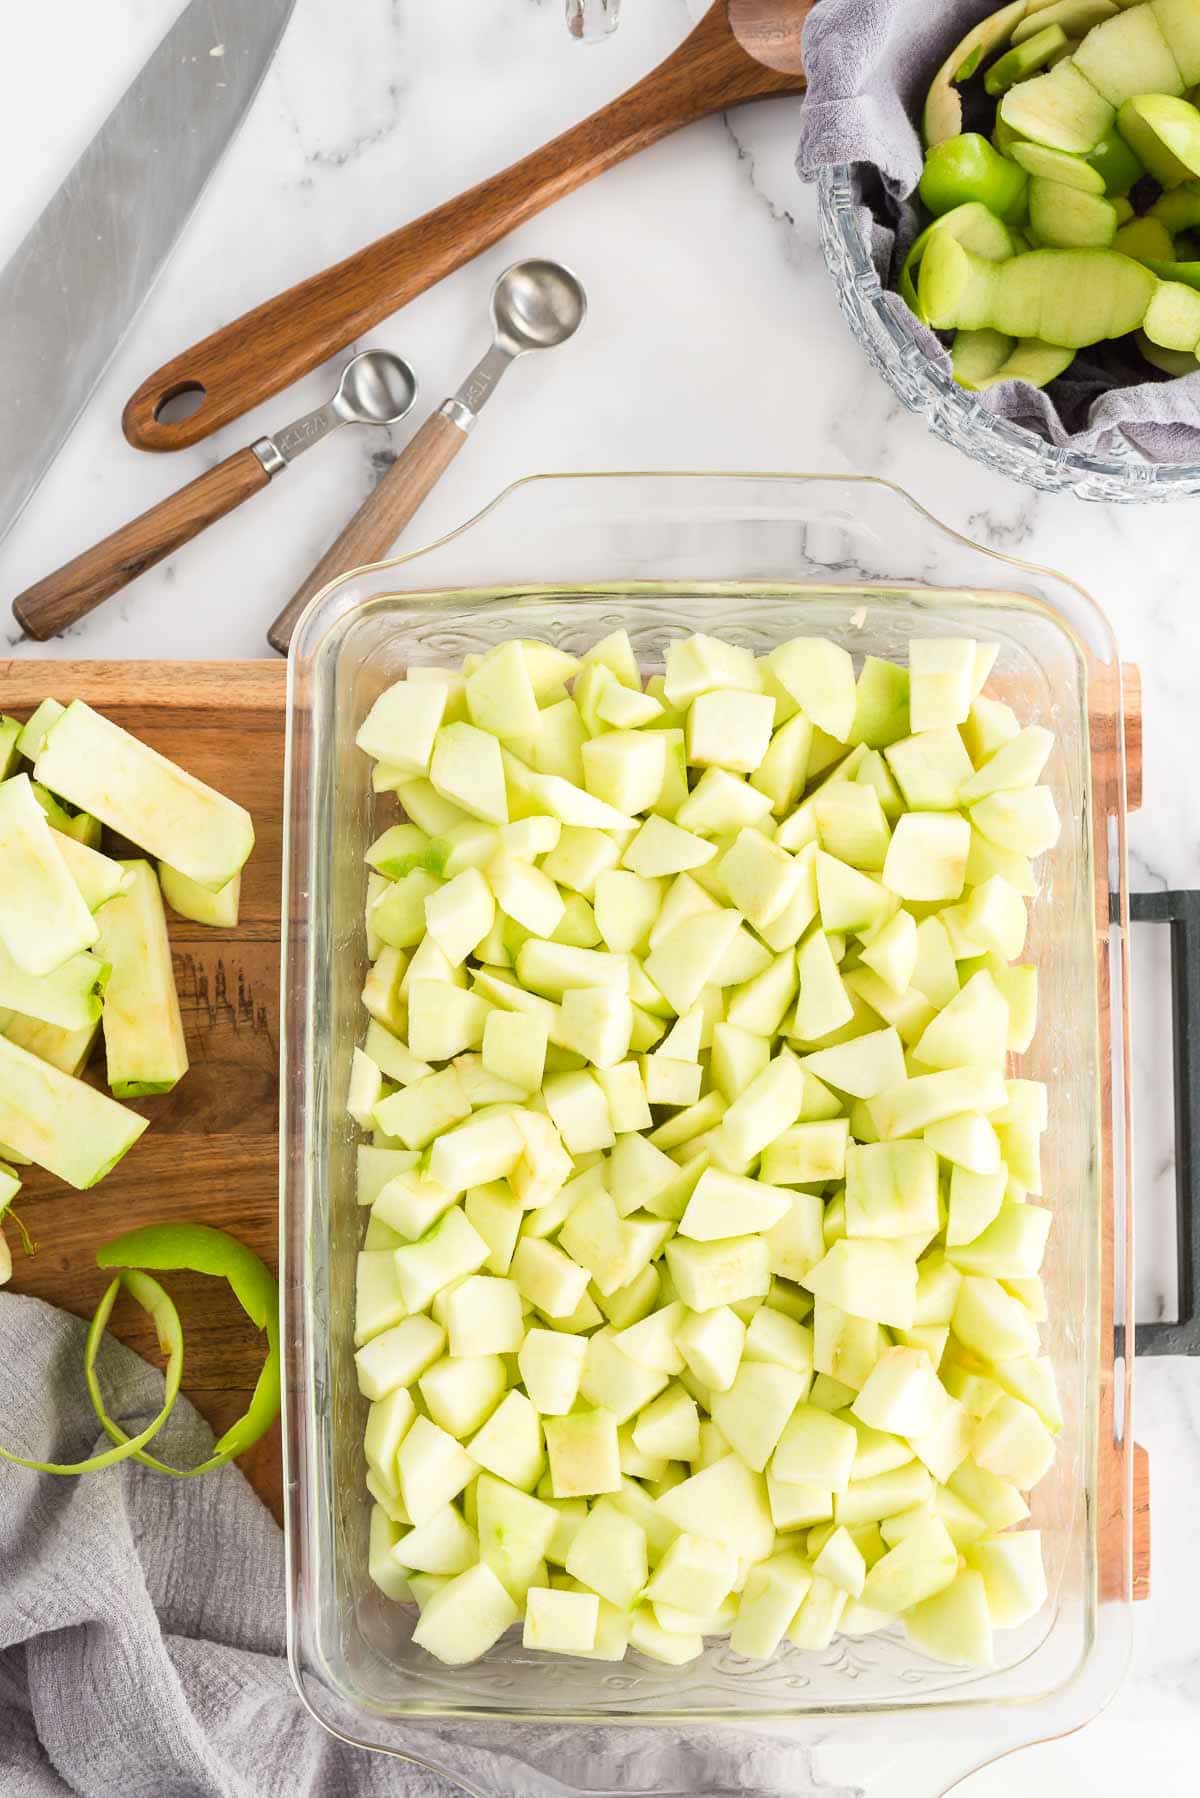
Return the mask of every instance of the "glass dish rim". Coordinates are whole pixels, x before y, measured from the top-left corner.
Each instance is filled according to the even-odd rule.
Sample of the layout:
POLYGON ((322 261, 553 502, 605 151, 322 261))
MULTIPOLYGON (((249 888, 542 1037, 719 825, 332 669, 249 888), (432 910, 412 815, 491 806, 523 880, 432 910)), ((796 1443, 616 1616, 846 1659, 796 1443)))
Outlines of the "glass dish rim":
MULTIPOLYGON (((938 519, 900 485, 878 476, 820 472, 721 470, 613 470, 578 472, 565 471, 532 473, 508 484, 467 519, 426 544, 339 577, 317 595, 305 613, 297 633, 298 642, 318 614, 322 604, 335 589, 369 581, 374 584, 374 592, 361 594, 359 603, 368 608, 376 600, 402 601, 457 591, 477 597, 544 587, 549 590, 589 590, 588 584, 557 579, 531 580, 517 586, 489 587, 477 580, 454 587, 438 577, 432 586, 389 595, 384 577, 458 540, 515 496, 534 488, 566 483, 597 486, 625 481, 723 483, 781 482, 789 486, 875 487, 886 491, 937 533, 1001 567, 1042 577, 1067 589, 1082 602, 1104 639, 1107 653, 1118 663, 1117 645, 1110 621, 1096 600, 1081 584, 1061 572, 980 544, 938 519)), ((585 1721, 614 1727, 704 1721, 704 1713, 693 1710, 662 1710, 651 1713, 598 1714, 594 1711, 541 1713, 525 1711, 507 1713, 491 1708, 466 1705, 448 1711, 437 1705, 423 1711, 418 1705, 401 1713, 357 1702, 362 1709, 401 1724, 441 1718, 449 1722, 522 1720, 561 1723, 585 1721)), ((858 1707, 813 1705, 809 1710, 757 1710, 746 1717, 743 1726, 751 1729, 780 1721, 801 1722, 813 1719, 886 1718, 935 1711, 942 1716, 969 1708, 950 1696, 910 1705, 870 1702, 858 1707)), ((1039 1704, 1062 1702, 1087 1672, 1095 1653, 1088 1651, 1064 1681, 1033 1697, 1007 1699, 991 1695, 977 1702, 996 1703, 1023 1711, 1034 1711, 1039 1704)), ((1048 616, 1085 659, 1091 659, 1071 619, 1049 602, 1027 593, 997 591, 996 599, 1015 598, 1048 616)), ((301 1675, 300 1652, 304 1646, 292 1617, 293 1590, 289 1580, 289 1619, 288 1650, 295 1680, 314 1715, 336 1734, 344 1734, 312 1706, 301 1675)), ((884 582, 861 579, 848 585, 898 594, 908 591, 966 591, 949 585, 936 589, 933 580, 884 582)), ((835 578, 824 584, 818 579, 781 583, 774 577, 757 577, 727 584, 738 586, 788 585, 809 588, 841 585, 835 578)), ((294 683, 297 663, 289 664, 288 775, 290 796, 294 683)), ((643 581, 620 581, 621 589, 658 588, 701 583, 651 579, 643 581)), ((292 1259, 286 1240, 286 1208, 281 1204, 281 1261, 292 1259)), ((1109 1047, 1110 1056, 1121 1053, 1120 1020, 1114 1020, 1109 1047)), ((291 810, 285 812, 285 869, 290 865, 291 810)), ((1121 1193, 1115 1184, 1111 1204, 1118 1230, 1126 1228, 1120 1220, 1121 1193)), ((288 1501, 287 1526, 289 1535, 304 1535, 288 1501)), ((330 628, 338 628, 348 616, 344 610, 330 618, 330 628)), ((1089 1716, 1095 1713, 1097 1701, 1094 1695, 1087 1701, 1089 1716)), ((421 1756, 390 1749, 422 1765, 421 1756)), ((1129 1604, 1128 1590, 1123 1590, 1117 1600, 1123 1606, 1129 1604)), ((599 578, 590 585, 593 592, 607 583, 599 578)), ((311 645, 313 653, 323 640, 324 632, 311 645)), ((1115 702, 1121 717, 1119 683, 1115 702)), ((1093 1651, 1098 1632, 1089 1632, 1093 1651)), ((310 1660, 306 1669, 310 1674, 318 1670, 310 1660)), ((739 1719, 726 1713, 726 1720, 738 1725, 739 1719)), ((285 906, 285 954, 287 945, 287 910, 285 906)), ((289 1461, 285 1435, 285 1476, 289 1461)), ((1092 762, 1089 754, 1086 764, 1090 780, 1092 762)), ((285 1480, 290 1493, 292 1481, 289 1475, 285 1480)), ((289 1546, 289 1571, 293 1564, 289 1546)), ((725 583, 706 583, 711 588, 725 583)))

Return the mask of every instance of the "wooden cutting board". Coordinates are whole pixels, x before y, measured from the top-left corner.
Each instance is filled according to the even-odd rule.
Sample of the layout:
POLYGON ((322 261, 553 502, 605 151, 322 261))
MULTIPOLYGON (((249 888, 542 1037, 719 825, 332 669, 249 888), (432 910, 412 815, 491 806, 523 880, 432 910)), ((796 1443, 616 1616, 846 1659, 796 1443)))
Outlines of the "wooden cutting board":
MULTIPOLYGON (((89 1193, 77 1195, 31 1168, 18 1207, 40 1249, 32 1259, 15 1252, 12 1287, 88 1317, 107 1282, 93 1261, 97 1246, 128 1227, 171 1219, 206 1222, 229 1230, 276 1267, 278 1242, 278 1085, 280 912, 286 667, 282 661, 231 663, 118 663, 0 661, 0 710, 24 716, 45 696, 83 699, 251 810, 257 844, 243 878, 241 917, 236 931, 209 930, 171 916, 171 935, 191 1068, 173 1094, 134 1102, 152 1126, 111 1176, 89 1193)), ((220 1281, 172 1273, 169 1287, 180 1308, 186 1339, 184 1390, 214 1427, 220 1430, 244 1410, 261 1364, 262 1344, 220 1281)), ((283 1517, 278 1425, 240 1463, 277 1518, 283 1517)), ((1136 1450, 1134 1596, 1146 1596, 1149 1582, 1149 1509, 1147 1457, 1136 1450)), ((152 1331, 140 1311, 119 1306, 113 1328, 121 1338, 149 1359, 158 1359, 152 1331)), ((1140 711, 1133 707, 1129 746, 1131 806, 1140 800, 1140 711)), ((1119 1581, 1122 1530, 1116 1514, 1103 1552, 1119 1581)), ((1101 1474, 1109 1514, 1119 1505, 1117 1480, 1101 1474)))
MULTIPOLYGON (((191 1069, 172 1093, 131 1102, 151 1122, 147 1133, 107 1179, 87 1193, 76 1194, 30 1167, 17 1206, 39 1249, 27 1259, 14 1241, 13 1287, 88 1317, 108 1281, 95 1266, 95 1248, 130 1227, 166 1220, 197 1221, 228 1229, 276 1268, 278 1243, 278 1087, 280 907, 286 666, 281 661, 210 664, 15 661, 0 663, 0 710, 24 716, 44 697, 81 698, 247 808, 255 819, 256 845, 243 877, 240 923, 234 932, 209 929, 168 915, 191 1069)), ((168 1282, 185 1330, 185 1390, 218 1432, 243 1412, 261 1365, 264 1344, 222 1282, 174 1272, 168 1282)), ((243 1469, 279 1519, 283 1513, 278 1424, 242 1461, 243 1469)), ((152 1327, 138 1309, 123 1301, 115 1321, 116 1334, 148 1358, 158 1360, 152 1327)))

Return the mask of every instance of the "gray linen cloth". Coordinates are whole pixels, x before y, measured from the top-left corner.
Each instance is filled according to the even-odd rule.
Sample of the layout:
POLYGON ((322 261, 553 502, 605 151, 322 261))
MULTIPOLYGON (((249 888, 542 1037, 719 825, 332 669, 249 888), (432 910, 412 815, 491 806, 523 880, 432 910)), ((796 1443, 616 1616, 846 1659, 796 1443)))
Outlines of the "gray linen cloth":
MULTIPOLYGON (((282 1534, 236 1466, 192 1480, 176 1480, 130 1463, 76 1479, 37 1474, 0 1461, 0 1796, 7 1798, 375 1798, 377 1794, 438 1798, 465 1791, 479 1798, 568 1798, 587 1793, 660 1795, 664 1798, 799 1798, 816 1788, 806 1752, 775 1735, 728 1730, 413 1724, 407 1745, 417 1765, 344 1746, 312 1720, 295 1693, 284 1656, 284 1567, 282 1534)), ((38 1300, 0 1293, 0 1440, 11 1450, 39 1460, 76 1461, 107 1445, 94 1418, 83 1377, 84 1325, 38 1300)), ((161 1405, 162 1376, 121 1345, 107 1341, 99 1369, 119 1420, 146 1419, 161 1405)), ((201 1459, 213 1441, 203 1419, 182 1399, 155 1448, 181 1466, 201 1459)), ((820 1783, 821 1798, 855 1798, 849 1789, 820 1783)))
MULTIPOLYGON (((910 201, 922 168, 922 150, 916 126, 930 81, 949 51, 974 24, 998 8, 986 0, 820 0, 807 22, 803 42, 809 92, 799 112, 799 172, 809 181, 830 165, 849 164, 854 171, 858 223, 882 282, 890 286, 917 228, 917 214, 910 201)), ((1022 382, 1006 383, 978 397, 988 409, 1058 445, 1086 452, 1119 452, 1131 445, 1151 462, 1200 462, 1200 373, 1173 380, 1154 373, 1128 341, 1080 351, 1067 373, 1042 391, 1022 382)), ((888 306, 921 350, 949 369, 949 356, 941 344, 893 293, 888 306)))

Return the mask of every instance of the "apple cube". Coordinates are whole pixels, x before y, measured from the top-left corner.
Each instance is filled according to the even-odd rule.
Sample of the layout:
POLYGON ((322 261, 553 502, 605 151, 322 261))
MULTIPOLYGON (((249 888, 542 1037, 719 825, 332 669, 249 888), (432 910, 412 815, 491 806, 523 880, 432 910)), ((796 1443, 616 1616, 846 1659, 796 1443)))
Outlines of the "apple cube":
POLYGON ((895 902, 876 880, 819 849, 815 858, 816 883, 822 925, 825 933, 838 932, 865 935, 885 919, 895 902))
POLYGON ((1037 1352, 1037 1325, 1021 1302, 1005 1291, 996 1280, 982 1276, 962 1276, 950 1325, 963 1347, 986 1361, 1002 1361, 1037 1352))
POLYGON ((629 1610, 645 1588, 648 1575, 647 1540, 645 1530, 610 1499, 601 1497, 593 1506, 574 1538, 567 1556, 566 1569, 574 1578, 622 1610, 629 1610))
POLYGON ((660 912, 663 900, 662 882, 647 878, 623 868, 611 868, 601 872, 596 878, 594 902, 597 926, 608 949, 615 953, 636 952, 644 954, 649 947, 650 933, 660 912))
POLYGON ((920 1349, 896 1346, 884 1351, 850 1408, 858 1419, 878 1430, 906 1437, 920 1437, 937 1423, 946 1400, 932 1363, 920 1349))
POLYGON ((856 685, 852 660, 845 649, 825 639, 816 637, 795 639, 777 647, 767 658, 769 668, 815 726, 843 742, 849 738, 856 712, 856 685))
POLYGON ((513 1173, 525 1150, 525 1138, 513 1116, 496 1111, 478 1113, 465 1123, 439 1136, 432 1146, 428 1157, 429 1179, 455 1194, 504 1179, 513 1173))
POLYGON ((798 1192, 790 1195, 790 1209, 765 1235, 770 1270, 773 1275, 792 1280, 804 1281, 810 1269, 823 1258, 825 1251, 822 1226, 823 1206, 819 1196, 798 1192))
POLYGON ((745 1178, 710 1167, 702 1173, 678 1226, 679 1236, 702 1242, 709 1242, 769 1230, 790 1212, 791 1195, 755 1180, 745 1178))
POLYGON ((970 806, 970 821, 983 836, 1000 848, 1032 859, 1053 847, 1057 843, 1061 828, 1052 793, 1047 786, 1036 786, 1025 789, 993 793, 970 806))
POLYGON ((989 1666, 993 1664, 994 1654, 991 1624, 984 1580, 976 1570, 966 1568, 940 1592, 910 1608, 904 1617, 906 1636, 913 1646, 934 1659, 954 1664, 989 1666))
POLYGON ((601 1293, 607 1295, 627 1284, 648 1264, 663 1244, 671 1226, 663 1221, 642 1216, 622 1217, 610 1195, 601 1188, 574 1207, 560 1233, 561 1246, 577 1263, 591 1273, 601 1293))
POLYGON ((676 1345, 691 1372, 710 1390, 718 1393, 726 1391, 732 1386, 740 1362, 746 1335, 746 1325, 727 1305, 689 1313, 677 1329, 676 1345))
MULTIPOLYGON (((622 1062, 628 1053, 633 1025, 633 1008, 628 996, 603 988, 578 988, 564 993, 555 1039, 561 1046, 571 1049, 599 1068, 610 1069, 622 1062)), ((581 1090, 587 1093, 592 1112, 596 1114, 590 1126, 576 1121, 571 1110, 567 1108, 571 1129, 557 1116, 556 1121, 569 1147, 576 1153, 570 1135, 606 1136, 607 1141, 597 1141, 592 1146, 603 1147, 612 1139, 611 1122, 602 1092, 599 1102, 592 1096, 596 1083, 584 1080, 581 1090), (603 1124, 598 1121, 600 1104, 604 1106, 603 1124)), ((553 1083, 557 1092, 562 1093, 561 1081, 573 1079, 572 1075, 563 1075, 553 1083)))
POLYGON ((521 1292, 514 1280, 479 1274, 466 1278, 448 1295, 445 1319, 451 1356, 487 1356, 518 1352, 525 1337, 521 1292))
POLYGON ((660 1371, 642 1366, 625 1355, 615 1343, 615 1333, 609 1326, 598 1331, 589 1339, 580 1384, 581 1395, 590 1403, 601 1407, 613 1415, 618 1423, 623 1423, 643 1409, 668 1384, 668 1376, 660 1371))
MULTIPOLYGON (((623 1139, 643 1141, 636 1133, 649 1128, 652 1122, 645 1086, 638 1063, 634 1060, 626 1060, 611 1067, 595 1068, 595 1077, 604 1095, 608 1107, 610 1124, 617 1137, 613 1155, 623 1139)), ((632 1204, 629 1209, 638 1208, 632 1204)))
POLYGON ((720 1606, 734 1586, 738 1573, 738 1556, 728 1544, 685 1531, 676 1537, 659 1563, 646 1590, 646 1595, 657 1607, 662 1604, 693 1615, 706 1616, 720 1606))
POLYGON ((937 1156, 925 1143, 903 1141, 851 1145, 847 1152, 845 1201, 847 1233, 851 1236, 902 1238, 923 1233, 931 1235, 939 1228, 937 1156))
POLYGON ((850 1424, 805 1402, 796 1405, 781 1435, 771 1463, 771 1472, 776 1479, 787 1484, 815 1487, 826 1492, 842 1492, 848 1485, 857 1447, 857 1436, 850 1424))
MULTIPOLYGON (((408 1309, 396 1278, 393 1257, 389 1250, 368 1250, 360 1252, 356 1265, 355 1346, 360 1347, 407 1316, 408 1309)), ((0 1191, 0 1216, 9 1199, 0 1191)), ((7 1185, 5 1170, 0 1163, 0 1185, 7 1185)))
POLYGON ((853 1394, 860 1389, 888 1342, 880 1325, 872 1320, 851 1315, 825 1299, 817 1298, 814 1303, 813 1320, 814 1343, 813 1352, 814 1367, 818 1373, 830 1376, 839 1392, 848 1386, 853 1394))
POLYGON ((870 1031, 806 1056, 802 1064, 806 1072, 830 1086, 857 1098, 868 1099, 903 1080, 906 1073, 903 1046, 896 1029, 889 1027, 870 1031))
POLYGON ((428 771, 435 741, 446 709, 448 688, 440 683, 415 683, 403 680, 386 689, 373 704, 355 738, 357 746, 375 759, 408 775, 425 775, 428 771))
POLYGON ((532 1328, 525 1336, 517 1357, 521 1378, 536 1409, 542 1416, 559 1416, 568 1413, 577 1398, 586 1350, 586 1339, 532 1328))
POLYGON ((535 1587, 526 1592, 522 1647, 568 1654, 587 1653, 595 1649, 599 1619, 599 1599, 595 1594, 535 1587))
POLYGON ((1033 1407, 1005 1393, 976 1424, 972 1452, 977 1465, 1023 1490, 1031 1489, 1047 1472, 1054 1458, 1054 1439, 1033 1407))
POLYGON ((436 792, 469 815, 494 824, 505 824, 510 819, 500 744, 495 737, 465 722, 441 726, 436 735, 429 768, 429 779, 436 792))
POLYGON ((716 855, 718 847, 652 811, 621 857, 621 865, 649 881, 665 874, 680 874, 689 868, 701 868, 716 855))
POLYGON ((883 1141, 919 1134, 931 1125, 966 1112, 993 1113, 1003 1108, 1004 1082, 996 1068, 955 1067, 931 1074, 915 1076, 868 1101, 871 1116, 883 1141))
POLYGON ((479 1562, 478 1539, 454 1505, 447 1504, 421 1525, 410 1530, 400 1536, 393 1550, 394 1558, 403 1569, 450 1576, 460 1573, 479 1562))
POLYGON ((941 1519, 929 1518, 919 1524, 880 1559, 867 1573, 861 1596, 864 1603, 876 1609, 896 1614, 906 1611, 948 1586, 958 1572, 958 1553, 941 1519))
POLYGON ((364 1439, 364 1452, 369 1468, 375 1472, 389 1493, 398 1496, 397 1452, 400 1444, 415 1418, 417 1409, 407 1388, 397 1387, 370 1405, 364 1439))
POLYGON ((629 1644, 649 1658, 673 1666, 686 1664, 703 1653, 703 1639, 699 1632, 680 1633, 662 1628, 650 1608, 642 1607, 633 1613, 629 1625, 629 1644))
POLYGON ((487 1353, 457 1357, 450 1356, 434 1362, 420 1376, 417 1383, 430 1418, 447 1433, 461 1440, 479 1429, 495 1409, 507 1387, 507 1372, 499 1354, 487 1353))
POLYGON ((529 1490, 537 1483, 545 1464, 541 1424, 537 1412, 526 1395, 511 1389, 488 1420, 466 1445, 473 1461, 506 1482, 523 1490, 529 1490))
POLYGON ((554 1498, 587 1498, 596 1492, 621 1492, 621 1454, 617 1445, 617 1418, 597 1406, 594 1410, 574 1411, 567 1417, 548 1417, 545 1421, 545 1444, 549 1458, 554 1498))
POLYGON ((562 922, 565 908, 562 896, 554 881, 531 863, 506 850, 501 850, 488 864, 486 872, 487 883, 501 911, 524 929, 539 937, 552 937, 562 922))
POLYGON ((355 1359, 359 1389, 370 1400, 382 1399, 397 1387, 410 1385, 443 1351, 446 1339, 444 1330, 430 1318, 422 1315, 410 1316, 374 1337, 356 1352, 355 1359))
POLYGON ((519 1609, 491 1568, 482 1561, 444 1584, 428 1601, 413 1632, 413 1641, 447 1665, 460 1665, 481 1657, 519 1617, 519 1609))
POLYGON ((917 1278, 915 1261, 903 1243, 867 1238, 835 1240, 823 1259, 807 1272, 804 1282, 810 1291, 854 1316, 901 1328, 913 1325, 917 1278))
POLYGON ((1045 1602, 1047 1591, 1039 1530, 1026 1530, 1018 1533, 988 1538, 973 1544, 968 1552, 969 1564, 982 1575, 991 1622, 997 1627, 1017 1627, 1039 1611, 1045 1602))
POLYGON ((1009 1393, 1032 1407, 1052 1434, 1059 1433, 1063 1424, 1063 1414, 1058 1396, 1053 1366, 1048 1357, 1020 1357, 998 1364, 994 1369, 997 1382, 1009 1393))
POLYGON ((448 1068, 416 1081, 412 1085, 390 1095, 377 1104, 374 1115, 375 1126, 390 1137, 399 1138, 407 1149, 425 1148, 435 1137, 467 1117, 471 1109, 454 1069, 448 1068))
POLYGON ((559 1519, 553 1507, 484 1471, 475 1482, 476 1506, 475 1518, 480 1560, 489 1566, 513 1598, 521 1600, 549 1551, 559 1519))
POLYGON ((788 1629, 788 1638, 795 1647, 811 1651, 819 1651, 828 1647, 835 1633, 848 1600, 847 1592, 823 1576, 814 1573, 811 1585, 788 1629))
POLYGON ((640 1412, 633 1425, 632 1438, 635 1448, 644 1456, 665 1460, 675 1459, 693 1461, 699 1453, 699 1416, 695 1402, 680 1384, 674 1382, 640 1412))
POLYGON ((450 1434, 425 1417, 417 1416, 401 1442, 397 1456, 401 1497, 414 1525, 424 1523, 460 1493, 478 1473, 478 1464, 450 1434))
MULTIPOLYGON (((744 1352, 746 1361, 772 1363, 805 1377, 806 1388, 812 1377, 813 1333, 807 1325, 775 1308, 768 1302, 756 1311, 747 1328, 744 1352)), ((800 1397, 807 1396, 807 1390, 800 1397)))
POLYGON ((769 1508, 765 1480, 742 1463, 734 1453, 675 1485, 656 1500, 656 1511, 680 1529, 721 1542, 732 1549, 743 1561, 754 1562, 770 1554, 776 1532, 769 1508))
POLYGON ((898 820, 887 852, 882 877, 883 885, 903 900, 936 901, 957 899, 962 891, 970 842, 970 827, 966 819, 948 812, 924 810, 908 812, 898 820))
POLYGON ((998 1279, 1030 1277, 1037 1274, 1040 1268, 1052 1219, 1050 1211, 1046 1208, 1025 1203, 1015 1204, 1002 1204, 991 1222, 972 1240, 948 1251, 948 1256, 963 1273, 991 1276, 998 1279))
POLYGON ((966 721, 975 695, 974 672, 976 646, 971 640, 952 638, 925 638, 910 642, 910 725, 913 732, 918 733, 943 726, 955 726, 966 721))
POLYGON ((681 1372, 685 1364, 683 1355, 676 1341, 676 1336, 687 1315, 682 1302, 675 1300, 620 1331, 614 1339, 616 1345, 628 1358, 649 1369, 671 1375, 681 1372))
POLYGON ((764 1150, 760 1173, 763 1181, 770 1185, 825 1183, 842 1178, 845 1173, 849 1131, 848 1119, 836 1119, 795 1124, 777 1137, 764 1150))
POLYGON ((394 1259, 398 1282, 411 1313, 423 1311, 442 1288, 479 1269, 488 1260, 489 1248, 458 1207, 445 1213, 420 1240, 395 1251, 394 1259))
POLYGON ((426 930, 454 967, 460 965, 490 931, 495 917, 495 903, 491 888, 477 867, 468 867, 444 885, 428 893, 424 902, 426 930))
POLYGON ((665 771, 666 743, 662 732, 614 729, 583 743, 582 756, 586 788, 592 794, 618 811, 631 815, 650 810, 655 804, 662 787, 665 771))
POLYGON ((765 1660, 774 1654, 812 1584, 813 1571, 798 1554, 786 1552, 775 1555, 753 1567, 747 1579, 730 1639, 733 1652, 765 1660))
POLYGON ((791 1033, 803 1042, 814 1042, 840 1028, 853 1017, 853 1008, 830 948, 828 935, 819 930, 812 933, 801 946, 798 957, 799 997, 791 1033))
POLYGON ((546 1316, 553 1319, 570 1317, 587 1291, 588 1273, 555 1244, 527 1236, 519 1242, 513 1256, 510 1273, 521 1294, 546 1316))
MULTIPOLYGON (((1001 1167, 988 1174, 974 1173, 961 1165, 955 1165, 951 1173, 946 1230, 947 1248, 957 1248, 971 1243, 984 1232, 1000 1210, 1007 1185, 1007 1171, 1001 1167)), ((976 1268, 965 1271, 993 1273, 993 1268, 976 1268)))
MULTIPOLYGON (((809 1375, 772 1362, 743 1359, 730 1389, 712 1397, 712 1417, 736 1454, 756 1472, 762 1472, 775 1452, 784 1430, 811 1382, 809 1375)), ((782 1469, 780 1477, 793 1477, 782 1469)))
POLYGON ((702 1312, 733 1304, 742 1299, 765 1296, 770 1284, 770 1255, 766 1240, 760 1236, 751 1235, 704 1243, 677 1238, 666 1245, 666 1259, 678 1294, 690 1311, 702 1312))
POLYGON ((826 1579, 855 1599, 861 1594, 867 1573, 867 1565, 862 1553, 848 1530, 842 1525, 836 1527, 814 1559, 813 1572, 816 1577, 826 1579))
POLYGON ((369 1529, 368 1572, 372 1581, 385 1596, 396 1602, 405 1602, 412 1596, 403 1568, 394 1560, 392 1551, 402 1532, 402 1526, 392 1520, 383 1506, 377 1503, 372 1506, 369 1529))
POLYGON ((757 928, 765 927, 780 915, 793 897, 801 881, 802 870, 796 859, 771 841, 756 828, 743 828, 717 864, 720 880, 732 903, 757 928))
POLYGON ((646 959, 644 971, 679 1016, 686 1013, 699 999, 704 987, 714 981, 724 958, 738 932, 741 920, 738 912, 726 908, 696 914, 686 919, 658 941, 646 959))
POLYGON ((851 1528, 862 1524, 884 1520, 902 1512, 927 1506, 934 1492, 934 1483, 927 1469, 914 1458, 904 1465, 849 1484, 834 1500, 834 1513, 837 1522, 851 1528))

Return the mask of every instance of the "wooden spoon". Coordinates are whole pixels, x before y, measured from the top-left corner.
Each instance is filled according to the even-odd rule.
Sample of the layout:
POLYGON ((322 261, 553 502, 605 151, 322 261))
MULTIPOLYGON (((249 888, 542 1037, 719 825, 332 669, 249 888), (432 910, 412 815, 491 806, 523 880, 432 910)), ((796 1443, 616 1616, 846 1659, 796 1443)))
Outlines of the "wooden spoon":
POLYGON ((800 54, 801 27, 815 0, 716 0, 681 46, 624 95, 509 168, 322 272, 266 301, 175 358, 146 379, 127 402, 123 417, 124 434, 134 447, 162 452, 192 445, 281 390, 540 211, 623 159, 700 117, 746 101, 803 91, 805 83, 800 54), (163 415, 188 398, 197 403, 186 417, 163 415))

